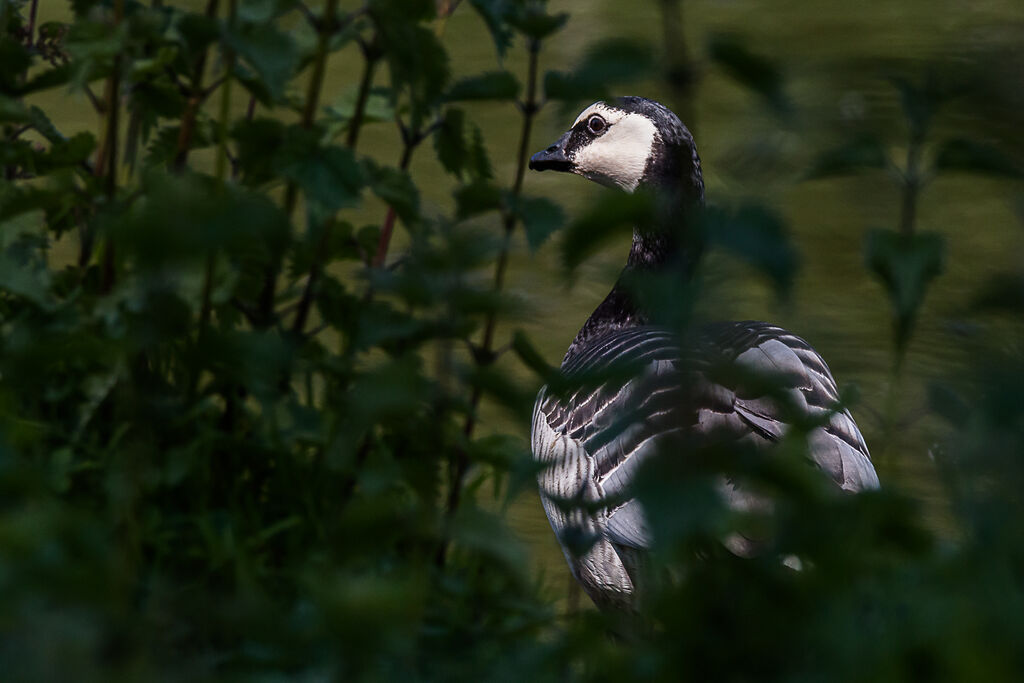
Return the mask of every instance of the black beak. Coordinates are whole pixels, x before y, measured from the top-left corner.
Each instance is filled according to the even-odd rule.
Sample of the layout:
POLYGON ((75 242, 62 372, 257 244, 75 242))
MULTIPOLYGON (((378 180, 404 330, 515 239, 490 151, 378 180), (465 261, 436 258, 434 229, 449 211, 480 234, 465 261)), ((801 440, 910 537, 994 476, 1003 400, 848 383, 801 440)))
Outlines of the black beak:
POLYGON ((565 149, 571 133, 567 132, 555 143, 544 150, 535 154, 530 158, 529 165, 529 169, 538 171, 551 170, 564 172, 568 172, 572 170, 572 164, 566 154, 565 149))

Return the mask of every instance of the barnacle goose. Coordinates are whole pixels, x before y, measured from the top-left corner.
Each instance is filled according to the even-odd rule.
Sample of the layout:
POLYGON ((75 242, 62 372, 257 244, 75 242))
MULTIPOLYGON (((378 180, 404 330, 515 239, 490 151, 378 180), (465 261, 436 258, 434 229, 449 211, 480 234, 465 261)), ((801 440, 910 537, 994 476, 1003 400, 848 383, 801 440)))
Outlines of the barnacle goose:
MULTIPOLYGON (((627 264, 618 282, 577 333, 562 362, 562 373, 568 380, 607 370, 616 364, 630 364, 627 378, 580 385, 568 391, 544 387, 536 398, 531 437, 533 456, 546 466, 538 476, 544 508, 576 579, 598 606, 633 607, 640 564, 653 539, 642 508, 629 491, 639 464, 656 452, 684 455, 713 434, 763 445, 779 440, 787 430, 786 418, 794 407, 823 422, 808 435, 809 452, 816 465, 842 489, 851 492, 879 487, 866 444, 848 410, 836 408, 839 398, 835 382, 823 358, 801 338, 768 323, 751 321, 718 323, 703 327, 683 340, 636 305, 628 283, 634 274, 668 268, 689 269, 700 247, 687 243, 686 232, 667 228, 687 221, 688 209, 703 204, 704 188, 700 162, 691 133, 675 114, 659 103, 640 97, 623 97, 611 102, 597 102, 584 110, 560 140, 530 158, 530 169, 568 172, 630 192, 642 189, 673 198, 668 223, 635 227, 627 264), (785 401, 715 373, 710 368, 723 363, 736 370, 765 373, 781 384, 785 401), (581 536, 591 539, 579 551, 581 536)), ((728 504, 742 510, 765 504, 757 496, 724 479, 720 490, 728 504)), ((757 549, 741 535, 725 539, 725 546, 741 555, 757 549)))

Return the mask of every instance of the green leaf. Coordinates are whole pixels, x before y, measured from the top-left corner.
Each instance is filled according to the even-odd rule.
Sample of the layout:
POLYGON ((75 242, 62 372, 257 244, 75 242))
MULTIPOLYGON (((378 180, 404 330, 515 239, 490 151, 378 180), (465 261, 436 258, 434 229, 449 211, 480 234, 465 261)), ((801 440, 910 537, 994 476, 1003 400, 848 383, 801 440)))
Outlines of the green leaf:
POLYGON ((562 245, 562 257, 565 267, 571 271, 607 242, 614 236, 632 232, 634 226, 640 224, 650 224, 655 215, 655 205, 653 199, 649 194, 639 192, 634 194, 614 193, 603 193, 584 214, 571 222, 566 230, 562 245))
POLYGON ((445 111, 440 125, 434 135, 433 140, 438 159, 446 171, 461 178, 469 153, 465 138, 465 113, 460 109, 453 107, 448 107, 445 111))
POLYGON ((923 140, 927 133, 932 118, 942 103, 949 99, 950 93, 942 88, 934 72, 929 72, 923 81, 919 84, 900 76, 893 76, 889 80, 900 93, 902 107, 908 123, 912 140, 923 140))
POLYGON ((568 13, 549 14, 544 10, 542 5, 535 5, 531 4, 526 6, 525 11, 512 14, 508 17, 508 23, 514 27, 527 38, 538 41, 543 40, 561 29, 567 22, 569 17, 568 13))
POLYGON ((943 272, 945 259, 945 241, 941 234, 926 232, 909 235, 886 229, 874 229, 867 234, 865 255, 867 268, 881 281, 889 296, 892 305, 897 349, 902 351, 909 340, 917 314, 931 281, 943 272))
POLYGON ((467 122, 464 112, 459 108, 450 107, 445 110, 444 117, 434 136, 434 145, 440 162, 446 170, 460 178, 467 176, 473 181, 487 180, 492 176, 490 164, 479 128, 467 122))
POLYGON ((406 88, 410 97, 410 127, 418 129, 441 97, 449 78, 449 61, 447 53, 433 32, 406 19, 397 19, 389 14, 389 20, 379 17, 376 22, 380 32, 381 46, 384 50, 390 68, 393 89, 397 92, 406 88))
POLYGON ((1024 172, 1015 161, 996 147, 982 143, 964 139, 951 139, 941 144, 936 157, 935 168, 941 171, 957 171, 997 177, 1021 178, 1024 172))
POLYGON ((0 243, 3 247, 0 257, 0 290, 23 298, 44 309, 50 309, 53 305, 53 298, 50 292, 51 280, 51 273, 40 256, 38 248, 39 239, 45 228, 45 217, 42 211, 35 210, 19 214, 0 223, 0 243))
POLYGON ((885 169, 889 161, 886 150, 879 140, 873 137, 863 137, 846 144, 820 153, 812 164, 810 169, 804 176, 808 179, 816 179, 854 174, 869 170, 885 169))
POLYGON ((523 331, 518 330, 513 334, 512 348, 525 365, 532 370, 546 383, 554 382, 561 374, 558 368, 552 366, 546 362, 541 354, 523 331))
POLYGON ((511 210, 522 220, 528 244, 531 251, 535 251, 557 230, 565 223, 565 214, 560 205, 547 198, 536 198, 520 197, 511 204, 511 210))
POLYGON ((26 95, 50 89, 64 85, 71 80, 74 66, 70 63, 59 65, 36 74, 32 76, 22 85, 18 89, 19 94, 26 95))
POLYGON ((30 114, 28 108, 19 100, 13 97, 9 97, 4 95, 0 95, 0 122, 22 123, 30 121, 30 114))
POLYGON ((286 140, 287 132, 285 125, 276 118, 240 119, 231 132, 231 137, 235 139, 237 146, 237 165, 243 180, 247 185, 256 186, 276 178, 279 171, 280 151, 286 140))
POLYGON ((736 81, 762 98, 768 106, 778 113, 784 113, 789 110, 790 106, 783 90, 784 79, 778 67, 765 58, 754 53, 735 35, 720 34, 712 37, 708 49, 710 58, 736 81))
POLYGON ((95 147, 96 141, 92 134, 87 132, 81 132, 68 139, 59 138, 54 141, 51 147, 40 160, 41 164, 50 169, 78 165, 88 160, 95 147))
POLYGON ((220 28, 216 20, 201 13, 189 12, 180 15, 173 24, 174 28, 181 39, 178 43, 181 47, 185 61, 190 64, 194 64, 204 50, 208 48, 220 36, 220 28))
POLYGON ((449 90, 446 96, 447 101, 494 100, 514 100, 518 95, 520 86, 516 78, 509 71, 495 71, 463 79, 454 84, 449 90))
POLYGON ((546 98, 564 102, 567 106, 582 101, 591 101, 608 98, 613 87, 620 84, 628 84, 649 76, 656 63, 649 44, 630 39, 614 38, 596 43, 590 47, 579 65, 571 72, 547 72, 544 78, 544 89, 546 98))
MULTIPOLYGON (((395 109, 393 103, 393 95, 388 88, 372 88, 368 94, 362 120, 363 124, 369 123, 393 121, 395 117, 395 109)), ((358 87, 352 87, 345 90, 328 110, 333 117, 345 122, 350 121, 354 115, 358 96, 358 87)))
POLYGON ((499 209, 502 205, 503 196, 499 188, 487 182, 477 182, 459 187, 455 192, 456 207, 456 216, 460 221, 482 213, 499 209))
POLYGON ((257 23, 255 24, 241 24, 236 28, 227 28, 225 37, 228 43, 256 72, 275 100, 279 101, 283 99, 287 85, 298 68, 301 57, 297 44, 290 34, 282 32, 273 23, 257 23))
POLYGON ((1024 313, 1024 273, 1001 273, 991 277, 990 279, 972 299, 972 308, 981 311, 1003 311, 1011 313, 1024 313))
POLYGON ((724 250, 750 265, 769 278, 779 296, 784 298, 789 295, 799 264, 798 254, 788 238, 784 222, 780 216, 761 205, 745 204, 737 209, 728 211, 711 206, 702 213, 703 235, 709 246, 724 250))
POLYGON ((289 130, 288 141, 280 159, 280 173, 293 181, 302 189, 308 200, 318 203, 326 211, 335 211, 341 208, 354 206, 358 203, 361 190, 365 183, 364 171, 350 149, 335 145, 325 146, 318 144, 316 131, 307 131, 296 126, 289 130))
POLYGON ((469 177, 475 181, 487 181, 493 177, 493 173, 482 132, 476 125, 470 124, 472 135, 468 142, 468 154, 466 168, 469 177))
POLYGON ((416 187, 408 173, 399 169, 374 164, 370 159, 366 163, 368 173, 370 188, 374 194, 387 203, 407 226, 416 221, 419 216, 419 195, 416 187))
POLYGON ((28 69, 31 64, 31 56, 25 47, 11 34, 0 34, 0 62, 3 66, 0 70, 0 92, 7 94, 19 94, 20 88, 20 79, 24 71, 28 69))
POLYGON ((45 138, 52 143, 64 142, 64 137, 57 129, 43 111, 43 110, 36 106, 29 107, 29 116, 28 120, 32 127, 45 138))
POLYGON ((470 0, 470 4, 484 21, 492 37, 499 60, 503 59, 508 49, 511 45, 514 33, 508 21, 513 5, 506 0, 470 0))
POLYGON ((928 405, 931 411, 939 415, 952 424, 962 428, 966 425, 971 413, 970 407, 953 388, 945 384, 937 382, 931 382, 927 388, 928 405))
POLYGON ((279 257, 288 237, 288 223, 281 209, 265 196, 237 186, 224 187, 209 176, 195 174, 167 175, 163 172, 151 171, 144 178, 145 199, 134 205, 129 219, 110 223, 106 228, 122 250, 132 257, 139 266, 154 269, 204 260, 214 250, 224 250, 253 268, 279 257))

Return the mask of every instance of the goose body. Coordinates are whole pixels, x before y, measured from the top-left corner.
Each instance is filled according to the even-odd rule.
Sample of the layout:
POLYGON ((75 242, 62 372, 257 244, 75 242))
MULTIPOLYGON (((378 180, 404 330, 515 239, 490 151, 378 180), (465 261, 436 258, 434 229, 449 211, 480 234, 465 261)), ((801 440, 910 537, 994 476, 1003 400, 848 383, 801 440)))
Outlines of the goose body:
MULTIPOLYGON (((540 389, 533 412, 531 444, 534 457, 546 465, 539 476, 542 503, 575 577, 597 605, 628 608, 633 605, 639 566, 653 541, 644 509, 630 494, 637 469, 656 452, 682 458, 713 438, 766 446, 783 437, 794 409, 822 424, 808 434, 810 458, 841 489, 852 492, 879 487, 868 449, 849 411, 837 408, 839 397, 835 382, 824 360, 806 341, 776 326, 756 321, 714 323, 694 330, 683 339, 636 305, 625 281, 635 271, 691 268, 699 248, 685 242, 685 232, 638 225, 623 277, 586 321, 569 348, 561 365, 570 390, 540 389), (743 382, 744 375, 770 378, 776 389, 767 397, 757 383, 743 382)), ((689 207, 703 202, 704 189, 699 158, 690 132, 671 111, 650 99, 627 97, 589 106, 557 142, 531 158, 531 169, 572 172, 631 193, 641 186, 676 199, 670 221, 683 221, 689 207)), ((723 479, 719 493, 737 510, 762 505, 766 502, 723 479)), ((752 550, 746 539, 737 536, 726 540, 727 547, 741 555, 752 550)))

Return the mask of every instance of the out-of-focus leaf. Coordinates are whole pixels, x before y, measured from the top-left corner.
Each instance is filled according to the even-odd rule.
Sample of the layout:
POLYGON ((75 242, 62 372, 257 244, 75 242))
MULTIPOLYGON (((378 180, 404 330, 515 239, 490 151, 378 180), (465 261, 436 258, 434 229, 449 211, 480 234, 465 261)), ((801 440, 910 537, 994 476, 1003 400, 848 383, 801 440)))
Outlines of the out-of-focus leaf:
POLYGON ((564 212, 558 204, 547 198, 537 198, 519 197, 509 208, 522 220, 528 244, 531 251, 535 251, 557 230, 564 224, 565 218, 564 212))
POLYGON ((226 249, 237 258, 262 263, 269 259, 278 257, 288 233, 288 225, 281 210, 266 197, 239 187, 223 192, 211 178, 191 174, 178 177, 169 177, 159 173, 153 173, 146 178, 148 198, 137 205, 129 220, 112 225, 108 229, 120 248, 132 256, 141 267, 157 268, 202 260, 213 250, 226 249))
POLYGON ((1003 273, 992 277, 973 298, 972 307, 977 310, 990 311, 1024 312, 1024 274, 1018 273, 1003 273))
POLYGON ((892 304, 897 348, 902 351, 909 339, 917 313, 924 299, 929 283, 943 271, 945 259, 945 241, 942 235, 930 231, 910 235, 886 229, 875 229, 867 233, 865 255, 867 268, 883 283, 892 304))
POLYGON ((41 212, 33 211, 18 215, 0 223, 0 243, 4 248, 0 255, 0 290, 22 297, 42 308, 47 309, 53 306, 54 302, 50 292, 51 274, 49 270, 41 260, 35 257, 34 250, 23 249, 19 242, 23 237, 40 234, 45 223, 41 212))
POLYGON ((788 296, 799 266, 799 256, 787 236, 784 222, 779 216, 762 205, 746 204, 733 211, 726 211, 713 207, 706 210, 703 216, 704 226, 703 235, 709 245, 729 252, 767 276, 773 284, 779 296, 784 297, 788 296))
POLYGON ((991 176, 1017 178, 1024 176, 1024 170, 1008 156, 996 147, 965 139, 953 139, 945 142, 939 147, 934 166, 940 171, 958 171, 991 176))
POLYGON ((520 86, 516 78, 509 71, 495 71, 463 79, 453 84, 446 95, 446 99, 450 101, 493 100, 514 100, 518 95, 520 86))
POLYGON ((508 49, 511 45, 514 34, 508 22, 509 12, 513 9, 513 4, 504 0, 470 0, 470 5, 474 8, 484 21, 492 37, 498 56, 499 60, 503 59, 508 49))
POLYGON ((446 108, 444 118, 434 137, 434 143, 439 159, 446 170, 460 178, 467 176, 472 181, 488 180, 492 175, 490 163, 479 128, 467 121, 463 110, 453 107, 446 108))
POLYGON ((525 6, 524 11, 512 13, 508 17, 508 22, 527 38, 538 41, 544 40, 561 29, 566 23, 569 17, 568 13, 548 14, 542 5, 535 5, 531 3, 525 6))
POLYGON ((0 92, 7 94, 18 94, 20 85, 19 80, 22 74, 31 65, 31 57, 27 49, 11 35, 7 33, 0 35, 0 63, 3 67, 0 71, 0 92))
POLYGON ((480 182, 461 186, 455 191, 456 208, 456 215, 461 220, 489 211, 496 210, 502 206, 503 195, 499 188, 489 183, 480 182))
POLYGON ((50 169, 77 165, 87 161, 95 146, 95 140, 92 134, 87 132, 81 132, 68 139, 56 138, 50 149, 40 160, 41 166, 50 169))
POLYGON ((376 165, 368 160, 366 163, 370 188, 376 195, 394 209, 399 218, 408 225, 416 221, 418 217, 419 205, 419 196, 418 191, 408 173, 399 169, 376 165))
POLYGON ((258 118, 252 120, 244 119, 239 121, 230 133, 237 143, 237 159, 238 169, 244 181, 250 185, 257 185, 275 177, 279 170, 277 163, 280 148, 284 144, 287 134, 285 125, 276 119, 258 118))
POLYGON ((560 375, 559 370, 546 362, 543 357, 526 335, 520 329, 513 334, 512 348, 523 363, 537 374, 545 383, 549 383, 560 375))
POLYGON ((281 31, 272 23, 257 23, 243 24, 239 23, 237 27, 227 29, 226 40, 237 53, 251 65, 276 100, 282 99, 287 85, 298 67, 300 60, 300 54, 294 39, 288 34, 281 31))
POLYGON ((450 107, 445 110, 444 117, 434 136, 434 145, 438 158, 445 170, 457 176, 461 175, 468 152, 464 139, 465 115, 462 110, 454 107, 450 107))
POLYGON ((761 97, 768 106, 780 114, 789 111, 790 105, 784 91, 784 80, 781 72, 777 66, 767 59, 752 52, 738 35, 718 34, 711 38, 708 48, 710 58, 740 84, 761 97))
POLYGON ((885 148, 880 141, 873 137, 865 137, 820 153, 812 164, 805 177, 812 179, 853 174, 868 170, 883 169, 888 165, 889 161, 885 148))
POLYGON ((60 65, 33 75, 22 85, 18 87, 18 92, 23 95, 26 95, 58 87, 66 84, 71 78, 73 74, 73 65, 69 63, 60 65))
MULTIPOLYGON (((434 32, 410 19, 409 10, 375 5, 371 10, 378 28, 381 45, 387 58, 396 95, 404 88, 410 92, 411 118, 410 126, 415 129, 420 128, 427 116, 428 110, 435 105, 441 96, 449 78, 449 62, 447 53, 434 32)), ((427 3, 432 11, 433 3, 427 3)))
MULTIPOLYGON (((362 124, 378 122, 393 121, 395 116, 392 93, 387 88, 373 88, 369 92, 363 112, 362 124)), ((358 88, 350 88, 345 91, 328 110, 331 115, 346 122, 350 121, 354 114, 358 96, 358 88)))
POLYGON ((112 29, 106 22, 89 20, 75 22, 68 34, 65 45, 75 67, 74 79, 77 85, 104 75, 112 68, 114 58, 126 50, 130 39, 129 28, 126 22, 112 29))
POLYGON ((899 92, 901 97, 901 104, 909 126, 912 140, 920 141, 924 139, 930 125, 932 118, 940 105, 950 96, 940 85, 934 72, 929 72, 921 84, 913 83, 908 79, 901 76, 893 76, 889 80, 899 92))
POLYGON ((928 384, 928 402, 929 408, 952 424, 961 427, 965 426, 969 418, 971 412, 970 408, 959 394, 948 385, 935 382, 928 384))
POLYGON ((631 83, 648 76, 654 67, 654 58, 649 44, 629 39, 613 38, 598 43, 589 48, 579 66, 571 72, 547 72, 544 78, 544 89, 546 98, 564 102, 567 106, 583 100, 589 101, 608 97, 610 88, 617 85, 631 83))
POLYGON ((249 23, 262 23, 269 22, 295 9, 299 0, 247 0, 238 7, 237 17, 240 22, 249 23))
POLYGON ((12 97, 0 95, 0 121, 9 122, 24 122, 29 120, 30 115, 26 106, 19 100, 12 97))
MULTIPOLYGON (((29 122, 35 130, 52 143, 64 142, 64 138, 43 111, 43 110, 36 106, 31 106, 28 111, 29 113, 29 122)), ((89 135, 90 139, 93 136, 89 135)))
POLYGON ((309 199, 319 204, 327 211, 353 206, 359 201, 359 194, 365 182, 365 173, 350 149, 336 145, 324 146, 316 143, 315 135, 293 127, 289 133, 293 141, 282 161, 281 174, 297 183, 309 199))
POLYGON ((621 193, 603 193, 583 215, 571 221, 566 230, 562 245, 562 260, 568 270, 572 270, 607 242, 613 236, 632 231, 635 225, 651 224, 655 216, 655 204, 652 196, 644 193, 629 194, 621 193))

